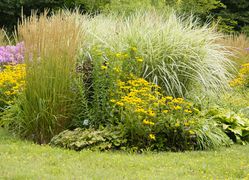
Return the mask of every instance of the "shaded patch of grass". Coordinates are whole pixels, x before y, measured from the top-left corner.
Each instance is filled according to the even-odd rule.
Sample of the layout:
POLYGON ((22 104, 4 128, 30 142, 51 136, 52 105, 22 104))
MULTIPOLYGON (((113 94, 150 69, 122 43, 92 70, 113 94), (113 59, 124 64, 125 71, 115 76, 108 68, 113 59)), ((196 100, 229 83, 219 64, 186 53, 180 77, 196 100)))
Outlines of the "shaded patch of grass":
POLYGON ((141 155, 124 153, 112 152, 103 153, 99 152, 93 152, 87 151, 77 152, 37 145, 11 137, 4 131, 0 128, 0 177, 9 179, 35 179, 38 177, 42 179, 99 179, 186 179, 236 179, 249 178, 249 155, 248 157, 249 146, 234 146, 231 148, 225 148, 218 151, 189 152, 181 153, 145 153, 141 155))

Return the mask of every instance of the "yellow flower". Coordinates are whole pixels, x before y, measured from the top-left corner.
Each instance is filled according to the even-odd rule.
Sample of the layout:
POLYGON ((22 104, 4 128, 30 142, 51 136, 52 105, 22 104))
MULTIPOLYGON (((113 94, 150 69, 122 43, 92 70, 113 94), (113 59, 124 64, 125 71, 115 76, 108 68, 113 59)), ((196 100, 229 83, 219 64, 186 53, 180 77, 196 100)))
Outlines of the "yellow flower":
POLYGON ((144 119, 143 122, 143 124, 148 125, 154 125, 155 123, 151 121, 144 119))
POLYGON ((187 109, 185 109, 184 112, 188 113, 192 113, 192 111, 187 109))
POLYGON ((189 129, 189 133, 192 135, 196 134, 195 133, 194 131, 190 130, 189 129))
POLYGON ((143 59, 138 57, 136 57, 134 58, 138 61, 136 62, 143 62, 143 59))
POLYGON ((107 66, 102 65, 101 68, 102 70, 106 70, 107 68, 107 66))
POLYGON ((131 50, 136 51, 137 51, 137 48, 136 47, 132 47, 131 50))
POLYGON ((168 113, 170 111, 168 110, 163 110, 162 112, 164 113, 168 113))
POLYGON ((149 138, 152 140, 155 140, 156 138, 154 134, 149 134, 149 138))
POLYGON ((7 95, 11 95, 13 93, 10 91, 5 91, 4 93, 7 95))
POLYGON ((123 55, 121 53, 117 53, 116 56, 118 58, 119 58, 123 55))
POLYGON ((135 111, 135 112, 140 113, 146 113, 146 111, 142 108, 137 108, 135 111))
POLYGON ((181 110, 183 108, 180 106, 174 106, 174 108, 173 106, 174 110, 181 110))
POLYGON ((166 100, 172 100, 174 98, 171 96, 166 96, 166 98, 165 96, 166 100))
POLYGON ((120 69, 117 67, 116 67, 112 69, 116 72, 120 72, 120 69))
POLYGON ((117 100, 111 99, 110 102, 115 103, 116 101, 117 100))
POLYGON ((124 106, 124 103, 122 102, 116 102, 116 105, 120 106, 124 106))
POLYGON ((2 94, 3 93, 8 96, 13 96, 20 92, 23 88, 25 84, 24 77, 25 79, 26 73, 26 69, 25 71, 26 65, 24 64, 20 64, 16 65, 5 65, 4 67, 0 72, 0 89, 3 88, 2 94))
POLYGON ((179 127, 181 125, 179 123, 175 123, 175 127, 179 127))
POLYGON ((154 117, 156 115, 155 112, 151 111, 153 110, 148 110, 147 114, 150 116, 154 117))
POLYGON ((184 124, 185 126, 189 126, 191 124, 189 122, 185 122, 184 124))

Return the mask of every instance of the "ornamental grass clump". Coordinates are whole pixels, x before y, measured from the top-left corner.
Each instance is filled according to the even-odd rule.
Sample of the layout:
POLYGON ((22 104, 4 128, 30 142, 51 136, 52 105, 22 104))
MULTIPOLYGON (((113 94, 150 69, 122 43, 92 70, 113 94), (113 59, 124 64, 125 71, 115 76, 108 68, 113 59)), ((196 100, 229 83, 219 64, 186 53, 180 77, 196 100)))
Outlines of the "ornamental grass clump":
POLYGON ((233 61, 236 62, 238 66, 242 64, 244 64, 248 62, 249 56, 249 37, 248 37, 244 34, 238 34, 240 35, 233 34, 231 35, 223 37, 219 42, 225 45, 229 50, 233 52, 234 56, 232 58, 233 61))
POLYGON ((143 68, 140 73, 143 78, 160 85, 166 94, 176 96, 184 96, 193 89, 198 88, 207 91, 217 93, 224 92, 229 86, 229 82, 232 76, 229 70, 232 70, 232 64, 227 57, 230 55, 230 52, 224 48, 226 47, 216 42, 222 36, 208 25, 200 26, 197 20, 192 17, 186 18, 179 17, 172 13, 161 15, 155 12, 139 12, 126 17, 120 17, 113 15, 109 15, 105 16, 101 15, 85 21, 84 25, 86 29, 88 39, 93 44, 99 44, 117 51, 123 51, 132 46, 136 47, 143 59, 143 68))
POLYGON ((31 17, 23 19, 21 23, 18 26, 18 33, 19 39, 25 42, 25 50, 26 78, 25 77, 26 84, 23 95, 19 97, 16 103, 6 114, 5 120, 10 128, 22 136, 40 143, 47 143, 56 134, 67 128, 71 123, 77 107, 77 91, 73 84, 75 76, 76 58, 77 50, 80 43, 81 30, 76 20, 76 17, 71 14, 65 14, 61 12, 48 17, 46 13, 38 17, 35 13, 31 17))
POLYGON ((0 29, 0 46, 5 45, 6 45, 6 37, 7 39, 6 32, 2 29, 0 29))

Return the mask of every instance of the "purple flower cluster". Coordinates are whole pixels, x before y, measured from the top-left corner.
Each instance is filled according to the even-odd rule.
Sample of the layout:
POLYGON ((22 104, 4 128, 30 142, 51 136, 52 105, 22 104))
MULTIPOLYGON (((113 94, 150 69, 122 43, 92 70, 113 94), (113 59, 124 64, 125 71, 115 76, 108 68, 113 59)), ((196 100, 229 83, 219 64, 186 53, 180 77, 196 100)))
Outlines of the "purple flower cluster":
POLYGON ((24 43, 22 42, 19 43, 15 45, 17 46, 0 46, 0 64, 8 63, 12 63, 15 64, 23 62, 24 58, 24 43))

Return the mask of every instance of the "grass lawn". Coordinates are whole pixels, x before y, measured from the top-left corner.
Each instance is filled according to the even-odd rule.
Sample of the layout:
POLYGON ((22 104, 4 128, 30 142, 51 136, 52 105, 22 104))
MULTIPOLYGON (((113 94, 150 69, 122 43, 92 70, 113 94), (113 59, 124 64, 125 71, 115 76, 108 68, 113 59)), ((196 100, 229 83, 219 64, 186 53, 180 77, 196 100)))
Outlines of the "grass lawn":
POLYGON ((105 153, 88 151, 78 152, 36 145, 29 142, 21 141, 12 137, 2 129, 0 129, 0 179, 199 179, 249 179, 249 145, 245 146, 234 146, 230 148, 226 148, 215 151, 203 152, 167 153, 156 153, 134 154, 115 152, 109 152, 105 153))

